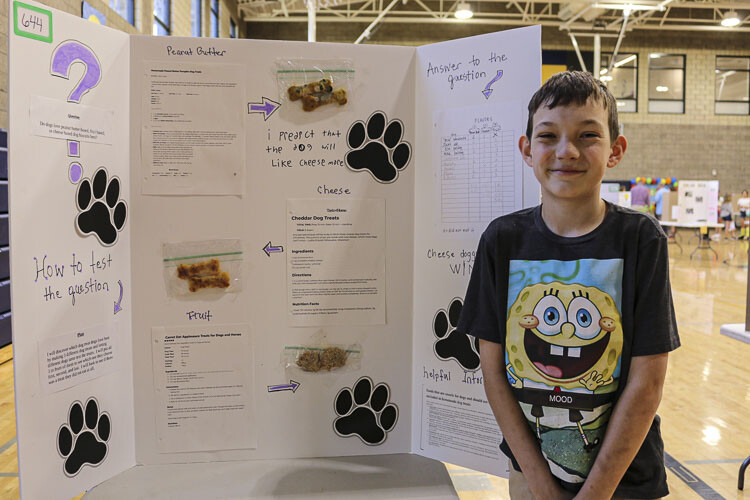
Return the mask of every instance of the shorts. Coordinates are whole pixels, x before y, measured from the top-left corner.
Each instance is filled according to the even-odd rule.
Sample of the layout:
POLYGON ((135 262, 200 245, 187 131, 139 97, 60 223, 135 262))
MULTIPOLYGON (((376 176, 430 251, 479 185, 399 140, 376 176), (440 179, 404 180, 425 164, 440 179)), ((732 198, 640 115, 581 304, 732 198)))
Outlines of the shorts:
POLYGON ((722 216, 721 219, 728 222, 732 220, 732 216, 730 215, 726 215, 728 216, 722 216))
MULTIPOLYGON (((509 492, 511 500, 534 500, 535 498, 533 494, 532 494, 525 477, 522 473, 517 471, 512 466, 510 467, 509 484, 509 492)), ((624 497, 613 497, 613 500, 626 500, 624 497)))
POLYGON ((742 218, 746 218, 748 217, 747 213, 748 212, 744 210, 740 210, 740 217, 742 218))

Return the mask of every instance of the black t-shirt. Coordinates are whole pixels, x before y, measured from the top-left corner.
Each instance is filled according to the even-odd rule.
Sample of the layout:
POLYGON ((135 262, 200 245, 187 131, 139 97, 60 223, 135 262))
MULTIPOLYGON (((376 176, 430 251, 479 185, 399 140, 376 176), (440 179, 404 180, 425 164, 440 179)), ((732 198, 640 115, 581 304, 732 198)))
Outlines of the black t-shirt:
MULTIPOLYGON (((571 492, 580 489, 595 460, 613 408, 627 381, 632 357, 668 352, 680 346, 668 275, 667 241, 664 232, 652 216, 607 203, 605 219, 595 230, 583 236, 571 238, 558 236, 547 228, 541 217, 541 205, 495 219, 482 234, 457 330, 503 345, 507 377, 554 476, 571 492)), ((657 415, 642 446, 617 489, 616 496, 652 498, 668 495, 661 434, 657 415)), ((516 468, 520 470, 505 440, 501 446, 516 468)))

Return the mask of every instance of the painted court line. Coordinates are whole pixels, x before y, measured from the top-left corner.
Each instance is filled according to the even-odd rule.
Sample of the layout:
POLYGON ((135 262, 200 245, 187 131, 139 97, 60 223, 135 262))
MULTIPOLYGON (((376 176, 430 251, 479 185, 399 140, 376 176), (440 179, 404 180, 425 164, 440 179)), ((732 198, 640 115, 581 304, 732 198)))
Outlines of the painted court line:
POLYGON ((673 457, 665 452, 665 466, 684 482, 694 491, 704 499, 709 500, 727 500, 712 488, 673 457))
POLYGON ((742 463, 744 459, 715 459, 711 460, 688 460, 684 461, 684 464, 690 464, 688 465, 699 464, 725 464, 742 463))
POLYGON ((0 477, 17 477, 19 476, 18 473, 4 473, 0 472, 0 477))
POLYGON ((0 447, 0 454, 4 453, 4 452, 14 444, 16 443, 16 436, 9 441, 0 447))

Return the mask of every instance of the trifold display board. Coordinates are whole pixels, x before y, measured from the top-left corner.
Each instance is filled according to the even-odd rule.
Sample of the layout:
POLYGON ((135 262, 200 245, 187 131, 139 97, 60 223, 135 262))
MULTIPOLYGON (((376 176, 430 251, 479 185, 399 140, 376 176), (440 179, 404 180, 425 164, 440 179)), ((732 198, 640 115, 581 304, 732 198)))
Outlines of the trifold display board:
POLYGON ((137 464, 152 464, 412 452, 502 475, 507 465, 498 449, 500 434, 484 395, 475 340, 455 328, 481 231, 496 216, 538 203, 539 189, 516 149, 525 125, 525 106, 541 79, 540 27, 530 27, 416 48, 268 41, 130 36, 30 2, 13 1, 10 18, 10 183, 15 380, 21 491, 25 498, 68 498, 137 464))
POLYGON ((697 181, 689 180, 679 180, 679 195, 678 199, 679 209, 678 222, 681 224, 714 224, 718 213, 719 203, 719 181, 711 180, 697 181))

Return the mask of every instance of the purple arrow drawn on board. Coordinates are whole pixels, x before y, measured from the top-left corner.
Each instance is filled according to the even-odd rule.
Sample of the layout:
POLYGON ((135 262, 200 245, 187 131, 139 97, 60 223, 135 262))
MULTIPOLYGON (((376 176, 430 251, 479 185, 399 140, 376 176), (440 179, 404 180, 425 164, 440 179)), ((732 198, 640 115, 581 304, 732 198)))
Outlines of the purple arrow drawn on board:
POLYGON ((92 50, 80 42, 69 40, 59 44, 52 55, 51 70, 52 75, 68 79, 70 67, 77 62, 84 64, 85 68, 84 75, 68 97, 69 102, 79 103, 83 95, 98 84, 101 78, 101 67, 99 62, 92 50))
POLYGON ((248 103, 248 114, 255 113, 264 113, 264 121, 268 119, 281 105, 277 102, 262 96, 262 103, 248 103))
POLYGON ((296 392, 297 388, 301 385, 300 383, 290 379, 290 383, 288 384, 267 386, 268 393, 274 392, 289 391, 296 392))
POLYGON ((272 252, 273 253, 283 252, 283 247, 281 246, 273 246, 270 241, 269 241, 265 247, 263 249, 269 258, 270 257, 272 252))
POLYGON ((122 283, 119 279, 118 282, 120 290, 119 299, 114 304, 114 314, 116 314, 122 310, 121 305, 122 300, 123 296, 123 287, 122 283))
POLYGON ((503 70, 498 70, 496 76, 487 84, 485 88, 482 92, 487 100, 489 97, 493 91, 490 87, 497 81, 501 78, 503 74, 503 70))

